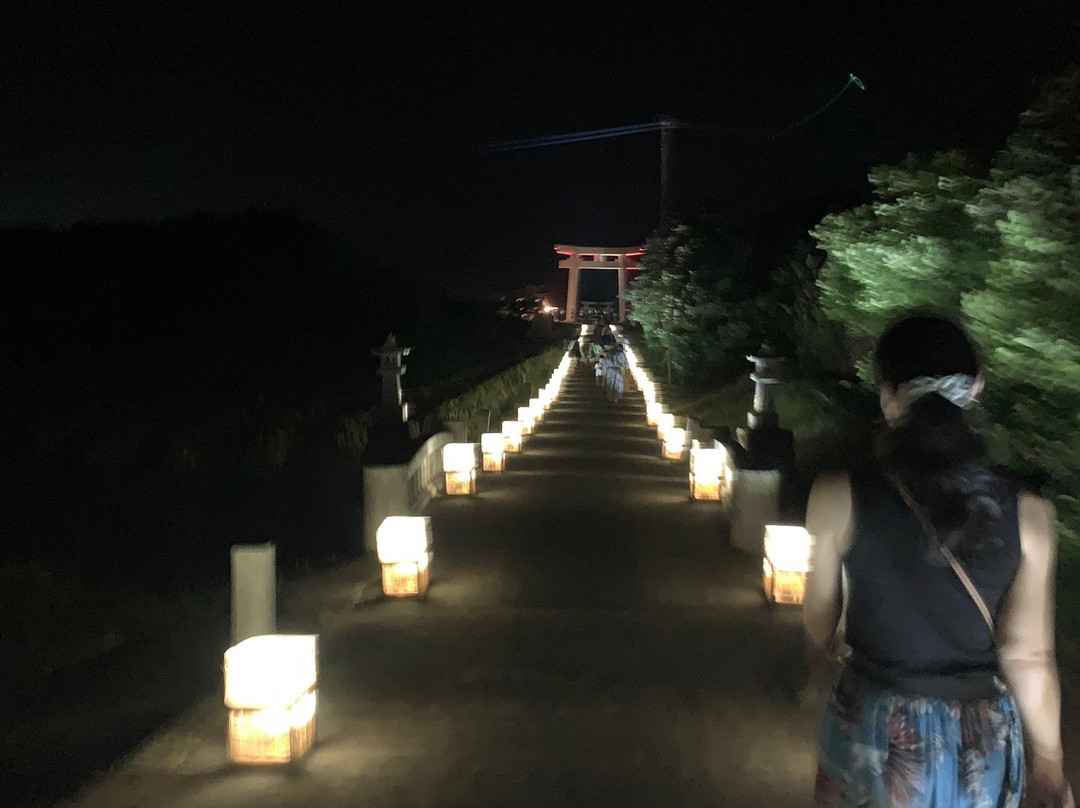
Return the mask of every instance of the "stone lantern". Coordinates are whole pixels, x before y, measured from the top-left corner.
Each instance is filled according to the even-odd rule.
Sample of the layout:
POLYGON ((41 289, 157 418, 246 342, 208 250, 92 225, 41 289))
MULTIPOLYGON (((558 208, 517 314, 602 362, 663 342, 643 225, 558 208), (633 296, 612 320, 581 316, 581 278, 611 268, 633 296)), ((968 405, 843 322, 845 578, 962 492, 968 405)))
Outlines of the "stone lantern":
POLYGON ((401 377, 405 374, 406 368, 403 363, 403 358, 409 354, 411 348, 399 346, 394 334, 390 333, 382 346, 371 351, 372 355, 378 357, 380 361, 380 366, 377 372, 382 379, 382 394, 381 401, 382 407, 386 412, 399 412, 402 422, 406 422, 408 418, 407 405, 402 404, 402 392, 401 377))
POLYGON ((745 357, 755 365, 750 377, 755 384, 755 389, 752 412, 748 413, 748 426, 752 429, 775 428, 778 424, 773 395, 775 386, 781 382, 781 371, 785 360, 777 355, 770 344, 765 342, 757 354, 745 357))
POLYGON ((733 546, 756 555, 764 555, 763 538, 766 525, 777 524, 780 513, 780 498, 783 472, 792 470, 794 463, 794 437, 791 431, 780 428, 774 400, 776 386, 782 382, 782 372, 785 362, 768 343, 763 343, 757 354, 746 357, 754 365, 750 378, 755 384, 753 409, 748 415, 748 429, 738 429, 739 440, 744 450, 740 455, 740 466, 735 477, 731 529, 731 542, 733 546))

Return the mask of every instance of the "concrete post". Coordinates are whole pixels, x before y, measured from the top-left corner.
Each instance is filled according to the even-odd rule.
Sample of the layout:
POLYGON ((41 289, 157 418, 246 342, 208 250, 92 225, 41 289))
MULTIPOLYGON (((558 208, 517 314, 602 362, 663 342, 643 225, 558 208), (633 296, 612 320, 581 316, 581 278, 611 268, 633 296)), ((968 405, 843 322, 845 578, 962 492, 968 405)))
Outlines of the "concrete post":
POLYGON ((779 498, 781 475, 779 470, 750 470, 740 469, 736 472, 733 491, 731 529, 731 542, 734 547, 755 556, 763 556, 764 525, 776 523, 779 517, 779 498))
POLYGON ((410 505, 408 471, 408 465, 383 465, 379 466, 364 466, 363 471, 364 497, 364 517, 363 521, 364 549, 373 554, 377 551, 376 532, 385 517, 393 515, 410 515, 410 505))
POLYGON ((626 255, 621 253, 619 256, 618 281, 618 304, 619 306, 618 319, 619 324, 625 323, 627 318, 627 303, 626 298, 627 278, 626 255))
POLYGON ((276 549, 273 543, 259 545, 233 545, 231 550, 232 596, 232 643, 235 644, 249 637, 276 633, 276 549))
POLYGON ((575 253, 569 257, 568 285, 567 290, 566 315, 566 321, 573 323, 578 322, 579 288, 579 256, 575 253))

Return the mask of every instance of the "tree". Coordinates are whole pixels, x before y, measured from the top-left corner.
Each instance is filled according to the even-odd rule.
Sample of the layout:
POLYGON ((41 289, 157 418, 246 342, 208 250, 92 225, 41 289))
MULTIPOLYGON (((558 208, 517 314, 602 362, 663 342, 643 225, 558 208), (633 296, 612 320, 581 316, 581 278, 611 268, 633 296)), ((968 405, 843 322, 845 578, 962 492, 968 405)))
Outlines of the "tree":
POLYGON ((848 379, 854 375, 843 326, 837 321, 829 319, 821 308, 818 280, 826 255, 804 238, 797 241, 790 253, 775 268, 771 277, 772 287, 767 301, 770 338, 782 354, 796 357, 801 374, 805 377, 819 379, 848 379))
POLYGON ((959 153, 938 154, 927 162, 910 157, 898 167, 875 169, 871 176, 876 198, 874 204, 825 218, 813 233, 828 256, 819 281, 823 308, 853 335, 865 337, 855 348, 865 374, 870 340, 902 312, 918 307, 935 309, 960 320, 986 354, 984 403, 994 425, 993 448, 1004 460, 1042 477, 1058 505, 1067 547, 1080 552, 1080 420, 1080 339, 1075 326, 1080 304, 1080 69, 1074 67, 1047 83, 985 175, 976 172, 959 153))
POLYGON ((899 166, 876 166, 869 176, 875 199, 871 204, 826 217, 811 233, 828 256, 820 277, 821 305, 828 316, 842 323, 852 337, 856 360, 866 360, 873 336, 879 334, 901 311, 917 307, 958 315, 963 293, 981 287, 985 274, 990 238, 976 229, 965 208, 981 189, 981 182, 964 154, 955 151, 936 154, 927 160, 910 154, 899 166))
POLYGON ((978 229, 995 241, 984 284, 963 296, 962 309, 965 323, 988 355, 986 405, 998 427, 999 443, 1011 461, 1047 474, 1067 531, 1080 540, 1080 420, 1076 414, 1080 395, 1080 337, 1075 324, 1080 305, 1080 69, 1074 68, 1048 83, 994 162, 988 181, 966 210, 978 229))
POLYGON ((640 324, 647 342, 660 353, 682 380, 693 383, 713 378, 728 379, 745 368, 745 355, 754 345, 758 318, 750 262, 749 244, 731 235, 718 223, 706 217, 674 226, 666 233, 650 240, 641 262, 641 271, 627 292, 634 320, 640 324))

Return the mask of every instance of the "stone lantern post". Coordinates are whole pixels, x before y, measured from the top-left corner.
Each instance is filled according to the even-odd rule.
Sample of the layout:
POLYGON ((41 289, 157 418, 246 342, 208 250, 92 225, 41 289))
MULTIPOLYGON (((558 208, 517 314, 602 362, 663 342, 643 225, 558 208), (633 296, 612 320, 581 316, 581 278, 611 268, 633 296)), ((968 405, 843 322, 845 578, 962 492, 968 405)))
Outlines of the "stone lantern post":
POLYGON ((746 356, 747 360, 755 365, 750 377, 755 384, 755 389, 752 412, 748 413, 748 426, 752 429, 775 428, 778 423, 773 397, 774 387, 781 382, 780 372, 785 360, 778 356, 768 343, 763 343, 756 355, 746 356))
POLYGON ((399 346, 394 334, 390 333, 382 346, 371 351, 372 355, 379 357, 380 366, 377 372, 382 379, 382 395, 381 400, 382 408, 387 412, 395 412, 399 414, 403 423, 409 419, 406 407, 403 403, 401 377, 405 374, 406 368, 403 363, 403 358, 409 354, 411 348, 399 346))
POLYGON ((777 523, 780 513, 780 497, 783 471, 791 469, 794 463, 794 435, 788 430, 780 428, 774 400, 776 386, 782 382, 782 371, 785 361, 765 342, 756 354, 746 357, 754 366, 750 378, 755 384, 753 408, 747 417, 749 430, 739 430, 740 441, 745 449, 735 478, 731 527, 731 541, 733 546, 755 555, 763 554, 764 525, 777 523))

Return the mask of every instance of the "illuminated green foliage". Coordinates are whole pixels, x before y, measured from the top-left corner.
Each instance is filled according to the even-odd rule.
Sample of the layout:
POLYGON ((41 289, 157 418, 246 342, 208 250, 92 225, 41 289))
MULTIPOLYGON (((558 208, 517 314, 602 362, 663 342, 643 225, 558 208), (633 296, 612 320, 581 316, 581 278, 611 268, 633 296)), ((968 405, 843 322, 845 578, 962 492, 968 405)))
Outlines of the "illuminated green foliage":
POLYGON ((649 241, 641 263, 641 271, 627 292, 634 320, 640 324, 649 346, 667 362, 678 377, 686 381, 697 381, 716 376, 731 376, 745 369, 745 353, 754 347, 752 337, 757 307, 753 286, 749 281, 749 245, 729 236, 717 225, 701 220, 678 225, 649 241))
POLYGON ((859 339, 876 336, 903 310, 918 307, 954 314, 959 310, 962 292, 982 286, 990 239, 977 231, 965 208, 982 187, 963 154, 957 152, 939 153, 928 160, 911 155, 900 165, 876 167, 870 174, 875 199, 872 204, 826 217, 812 233, 829 257, 820 275, 821 304, 827 315, 842 323, 853 338, 857 360, 865 358, 873 339, 859 339))
POLYGON ((988 385, 983 399, 993 424, 994 451, 1010 463, 1043 478, 1061 513, 1066 555, 1080 547, 1080 336, 1076 326, 1080 303, 1080 70, 1074 68, 1047 84, 987 173, 976 172, 959 153, 938 154, 926 162, 910 156, 900 166, 877 168, 871 175, 875 196, 874 204, 825 218, 813 233, 828 256, 819 281, 823 308, 855 337, 857 358, 866 359, 874 336, 901 313, 916 307, 935 309, 957 318, 985 351, 988 385))
POLYGON ((1080 331, 1076 328, 1080 302, 1080 69, 1073 69, 1049 83, 1036 103, 1022 117, 1018 129, 995 160, 988 181, 967 210, 980 232, 994 239, 984 284, 963 296, 963 320, 988 355, 986 405, 999 427, 1000 444, 1011 462, 1042 471, 1055 493, 1064 528, 1075 546, 1080 547, 1080 409, 1080 331))

